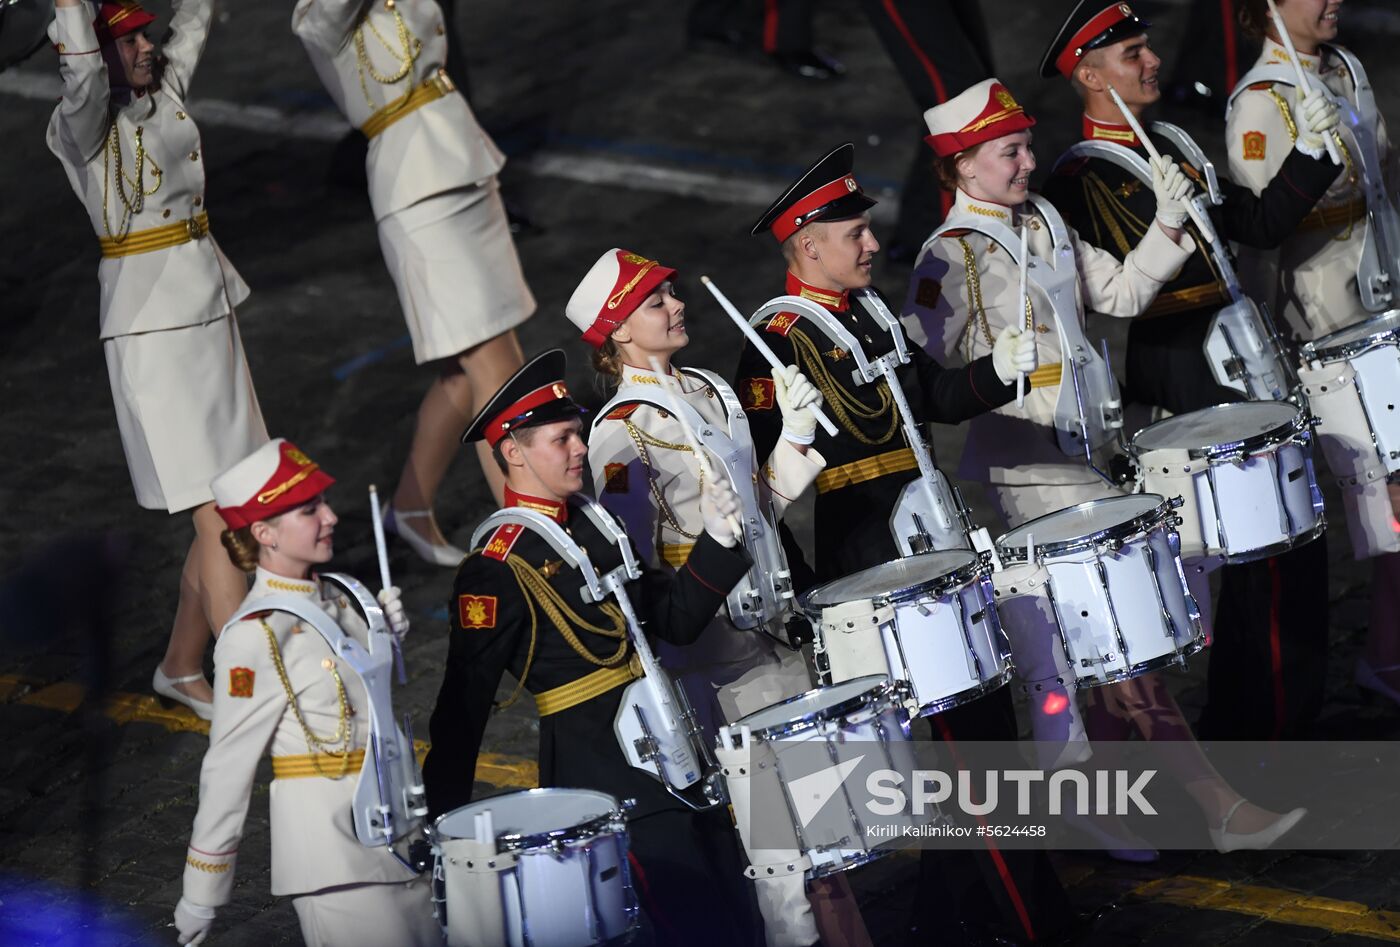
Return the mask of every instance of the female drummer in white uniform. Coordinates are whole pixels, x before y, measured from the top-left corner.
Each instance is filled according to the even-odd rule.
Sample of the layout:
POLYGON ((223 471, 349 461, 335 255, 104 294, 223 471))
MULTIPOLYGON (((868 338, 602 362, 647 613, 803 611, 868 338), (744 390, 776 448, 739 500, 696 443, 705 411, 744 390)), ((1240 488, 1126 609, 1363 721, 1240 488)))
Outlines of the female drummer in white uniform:
MULTIPOLYGON (((722 396, 734 394, 717 377, 710 382, 674 369, 671 359, 689 343, 684 304, 675 294, 675 270, 637 253, 615 247, 602 255, 579 284, 566 307, 566 315, 594 350, 594 367, 608 389, 637 385, 665 404, 661 379, 650 365, 654 358, 672 379, 669 388, 706 421, 729 430, 722 396)), ((589 461, 599 502, 622 521, 638 550, 651 566, 680 567, 703 528, 700 506, 703 476, 678 420, 650 404, 624 404, 597 419, 589 438, 589 461)), ((717 727, 809 690, 814 684, 802 653, 778 642, 784 628, 739 630, 722 609, 697 644, 681 647, 661 644, 660 660, 682 683, 712 741, 717 727)), ((826 464, 812 444, 817 424, 812 409, 822 401, 819 393, 794 365, 773 373, 775 401, 782 413, 784 436, 752 475, 763 502, 770 498, 778 517, 813 484, 826 464)), ((811 888, 815 925, 780 916, 762 884, 758 889, 771 943, 806 943, 796 932, 820 933, 828 945, 869 943, 849 889, 840 878, 815 882, 811 888)))
MULTIPOLYGON (((357 839, 352 818, 354 794, 370 732, 367 692, 363 680, 314 628, 306 628, 287 612, 267 610, 227 626, 215 645, 215 711, 201 773, 199 801, 184 868, 183 894, 174 914, 182 943, 198 943, 213 925, 215 910, 231 900, 239 847, 260 759, 271 753, 273 778, 269 793, 272 849, 271 893, 292 897, 306 944, 338 947, 441 944, 441 931, 433 917, 428 879, 405 868, 387 849, 363 847, 357 839)), ((366 644, 368 627, 349 601, 311 571, 331 560, 336 517, 322 494, 335 481, 291 443, 279 438, 266 444, 216 478, 211 487, 227 529, 222 538, 234 565, 253 576, 253 586, 238 613, 271 595, 305 596, 359 643, 366 644)), ((393 634, 400 639, 409 628, 396 588, 379 595, 393 634)))
POLYGON ((209 232, 203 144, 184 102, 213 18, 213 0, 176 0, 167 40, 159 50, 144 35, 154 17, 133 0, 102 2, 94 22, 91 7, 80 0, 57 0, 51 36, 58 54, 64 94, 49 122, 47 141, 88 213, 100 247, 100 328, 123 447, 138 503, 146 509, 193 510, 195 536, 182 569, 178 604, 165 656, 154 672, 153 688, 161 695, 185 703, 207 720, 212 712, 210 687, 201 670, 210 633, 219 630, 244 596, 247 584, 219 547, 220 522, 208 486, 215 475, 268 440, 236 324, 235 309, 249 291, 209 232))
MULTIPOLYGON (((395 283, 417 363, 442 369, 421 403, 410 452, 385 519, 386 526, 429 563, 456 568, 466 554, 445 539, 433 515, 434 498, 459 447, 461 434, 484 402, 524 363, 514 329, 536 309, 512 240, 496 177, 505 161, 445 72, 447 43, 442 10, 435 0, 298 0, 291 22, 324 86, 348 121, 368 138, 367 171, 370 198, 385 262, 395 283)), ((477 455, 497 503, 502 499, 503 478, 488 450, 480 449, 477 455)))
MULTIPOLYGON (((1000 82, 993 78, 924 113, 940 179, 956 198, 945 224, 954 228, 927 244, 916 266, 903 318, 911 336, 937 357, 973 359, 989 353, 997 336, 1013 323, 1036 332, 1040 368, 1030 376, 1023 410, 1012 403, 971 421, 959 476, 986 484, 988 495, 1009 528, 1072 505, 1122 494, 1086 465, 1063 454, 1056 443, 1055 422, 1062 356, 1056 324, 1043 295, 1021 300, 1017 259, 984 234, 955 227, 958 220, 993 219, 1018 232, 1025 223, 1031 255, 1043 262, 1052 259, 1050 224, 1029 200, 1028 178, 1035 168, 1030 129, 1035 123, 1000 82)), ((1084 308, 1123 318, 1139 315, 1195 249, 1183 227, 1189 182, 1169 157, 1153 165, 1153 187, 1157 200, 1156 223, 1122 262, 1068 231, 1078 278, 1075 294, 1076 311, 1059 315, 1083 322, 1084 308)), ((1156 673, 1088 689, 1088 729, 1116 729, 1118 721, 1128 716, 1147 739, 1194 740, 1189 727, 1156 673)), ((1280 818, 1242 801, 1196 753, 1191 772, 1178 774, 1219 834, 1218 846, 1265 847, 1302 816, 1280 818)), ((1049 687, 1030 703, 1035 738, 1063 746, 1058 763, 1085 757, 1088 748, 1077 728, 1073 693, 1049 687)), ((1056 630, 1049 615, 1033 619, 1023 613, 1005 620, 1018 668, 1042 667, 1029 642, 1051 643, 1056 630)))
MULTIPOLYGON (((1309 342, 1378 315, 1364 307, 1358 285, 1358 271, 1367 235, 1365 186, 1368 170, 1359 157, 1358 133, 1344 121, 1333 138, 1342 162, 1336 180, 1304 224, 1272 255, 1241 251, 1242 274, 1253 296, 1281 315, 1292 335, 1309 342)), ((1357 559, 1373 558, 1370 634, 1356 670, 1357 683, 1400 703, 1400 531, 1394 527, 1400 511, 1400 487, 1379 475, 1369 430, 1357 430, 1345 445, 1323 431, 1321 443, 1340 485, 1354 553, 1357 559)), ((1226 129, 1231 177, 1258 193, 1269 185, 1299 135, 1289 104, 1296 97, 1294 66, 1269 14, 1267 0, 1244 0, 1238 10, 1243 30, 1264 41, 1260 57, 1232 95, 1226 129)), ((1391 146, 1382 114, 1360 109, 1355 79, 1336 40, 1343 8, 1339 0, 1276 0, 1276 5, 1304 69, 1315 83, 1350 104, 1348 110, 1375 140, 1387 194, 1393 202, 1400 183, 1400 150, 1391 146)), ((1302 371, 1304 384, 1309 385, 1308 370, 1302 371)))

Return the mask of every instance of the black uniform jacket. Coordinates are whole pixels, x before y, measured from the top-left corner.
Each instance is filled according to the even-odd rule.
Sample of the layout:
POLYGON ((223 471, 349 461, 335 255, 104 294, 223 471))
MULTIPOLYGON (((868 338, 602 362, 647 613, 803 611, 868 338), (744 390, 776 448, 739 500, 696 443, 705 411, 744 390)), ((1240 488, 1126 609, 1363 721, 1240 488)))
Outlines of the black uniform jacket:
MULTIPOLYGON (((1217 385, 1201 350, 1213 315, 1230 301, 1204 240, 1188 220, 1187 228, 1201 249, 1186 262, 1177 278, 1164 286, 1151 307, 1130 323, 1124 388, 1126 400, 1183 412, 1245 397, 1240 392, 1217 385)), ((1062 165, 1046 184, 1042 192, 1082 238, 1122 259, 1134 248, 1156 216, 1152 187, 1115 165, 1093 157, 1062 165)), ((1274 248, 1293 232, 1338 174, 1325 156, 1319 161, 1294 150, 1261 195, 1225 179, 1219 180, 1224 203, 1210 210, 1213 224, 1224 239, 1260 249, 1274 248)), ((1148 156, 1129 129, 1086 122, 1086 138, 1094 139, 1093 126, 1120 137, 1115 142, 1148 156)), ((1175 146, 1155 135, 1153 141, 1160 153, 1170 154, 1175 146)), ((1194 177, 1194 171, 1183 161, 1182 168, 1194 177)))
MULTIPOLYGON (((824 393, 824 411, 841 430, 834 438, 818 426, 814 445, 828 463, 817 483, 818 493, 815 504, 816 576, 819 582, 846 575, 899 556, 887 523, 903 486, 918 477, 886 381, 857 385, 852 379, 856 361, 810 320, 780 313, 769 321, 762 335, 782 364, 795 364, 824 393)), ((897 375, 918 422, 958 423, 1013 400, 1016 387, 1001 382, 988 355, 963 368, 945 368, 916 345, 908 344, 911 360, 897 375)), ((750 344, 741 352, 735 386, 749 419, 757 456, 767 456, 781 435, 782 419, 774 398, 770 365, 750 344)), ((872 360, 894 349, 892 338, 857 301, 807 286, 789 273, 787 292, 813 301, 838 314, 872 360)), ((800 567, 794 564, 794 582, 799 585, 800 567)))
MULTIPOLYGON (((506 670, 533 695, 577 680, 601 668, 580 656, 561 635, 537 601, 528 600, 508 562, 483 552, 491 547, 495 534, 459 566, 449 607, 451 627, 446 673, 430 723, 431 748, 423 772, 432 817, 469 803, 479 750, 501 676, 506 670), (531 603, 535 613, 535 635, 531 638, 531 603)), ((635 817, 678 806, 655 777, 629 766, 614 734, 614 722, 625 687, 618 686, 568 709, 541 718, 539 752, 540 785, 594 789, 637 801, 635 817)), ((648 635, 679 644, 692 643, 712 620, 727 594, 752 564, 740 545, 730 550, 703 533, 685 565, 673 574, 649 570, 627 590, 648 635)), ((519 530, 507 554, 543 575, 580 619, 601 629, 613 626, 599 605, 583 601, 580 576, 536 532, 519 530)), ((564 526, 586 551, 600 576, 620 563, 620 553, 578 509, 568 505, 564 526)), ((593 656, 611 658, 620 641, 579 628, 570 623, 578 640, 593 656)))

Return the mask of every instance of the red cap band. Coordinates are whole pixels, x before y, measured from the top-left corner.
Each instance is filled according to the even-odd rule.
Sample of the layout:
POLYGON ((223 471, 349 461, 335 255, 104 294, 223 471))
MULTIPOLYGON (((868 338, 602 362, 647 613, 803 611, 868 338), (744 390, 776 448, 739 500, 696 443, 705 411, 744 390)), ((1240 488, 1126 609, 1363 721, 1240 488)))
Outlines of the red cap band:
POLYGON ((860 188, 853 175, 848 174, 817 188, 782 212, 771 226, 772 233, 779 242, 784 241, 807 222, 803 219, 810 213, 848 194, 859 192, 860 188))
POLYGON ((1078 31, 1070 39, 1055 61, 1055 66, 1062 75, 1069 78, 1086 51, 1083 47, 1110 28, 1134 15, 1130 7, 1124 3, 1118 3, 1106 8, 1092 18, 1078 31))
POLYGON ((562 381, 556 381, 532 391, 502 410, 485 428, 485 438, 490 446, 494 447, 508 432, 516 419, 549 402, 569 397, 568 391, 562 381))

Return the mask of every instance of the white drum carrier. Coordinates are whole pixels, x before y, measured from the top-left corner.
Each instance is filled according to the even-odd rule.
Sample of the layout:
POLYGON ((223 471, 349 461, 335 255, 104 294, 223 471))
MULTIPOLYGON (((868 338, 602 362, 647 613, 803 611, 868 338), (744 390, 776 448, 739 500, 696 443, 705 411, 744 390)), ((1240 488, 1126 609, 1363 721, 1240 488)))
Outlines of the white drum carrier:
POLYGON ((1314 539, 1325 530, 1323 503, 1312 464, 1312 436, 1309 415, 1292 404, 1281 402, 1243 402, 1216 406, 1174 416, 1144 428, 1133 437, 1130 448, 1142 471, 1145 491, 1183 499, 1180 552, 1185 560, 1221 556, 1228 562, 1247 562, 1274 555, 1314 539))
MULTIPOLYGON (((1124 680, 1176 663, 1205 646, 1198 607, 1186 587, 1173 526, 1179 521, 1164 497, 1148 494, 1104 498, 1073 506, 1030 521, 998 538, 997 553, 1005 567, 991 578, 1004 609, 1011 597, 1028 596, 1048 600, 1048 610, 1055 624, 1066 665, 1052 664, 1079 684, 1090 686, 1124 680)), ((1006 629, 1016 642, 1018 630, 1009 623, 1006 629)), ((1045 643, 1026 642, 1031 649, 1045 643)))
POLYGON ((979 555, 961 549, 902 558, 829 582, 804 594, 801 604, 816 632, 816 647, 828 660, 830 681, 841 682, 879 673, 908 684, 908 710, 917 717, 937 713, 975 699, 1007 683, 1012 673, 1008 647, 998 619, 991 585, 979 555))
POLYGON ((624 809, 608 794, 591 790, 548 788, 512 793, 475 802, 446 813, 437 820, 433 836, 435 908, 450 947, 590 947, 625 937, 638 927, 638 905, 631 885, 624 809))
MULTIPOLYGON (((861 814, 866 808, 857 804, 844 780, 829 798, 817 793, 803 778, 815 775, 814 763, 823 758, 840 767, 854 767, 862 754, 878 754, 880 764, 897 773, 912 772, 914 751, 909 739, 905 687, 882 676, 870 676, 806 692, 756 712, 718 731, 717 752, 733 806, 736 827, 752 862, 747 874, 755 879, 804 872, 810 877, 822 877, 864 864, 898 847, 901 839, 914 836, 901 831, 872 833, 861 814), (769 807, 780 798, 789 820, 774 825, 769 807), (756 831, 754 824, 754 800, 760 800, 762 823, 756 831)), ((880 826, 913 826, 930 820, 898 813, 880 816, 880 826)))

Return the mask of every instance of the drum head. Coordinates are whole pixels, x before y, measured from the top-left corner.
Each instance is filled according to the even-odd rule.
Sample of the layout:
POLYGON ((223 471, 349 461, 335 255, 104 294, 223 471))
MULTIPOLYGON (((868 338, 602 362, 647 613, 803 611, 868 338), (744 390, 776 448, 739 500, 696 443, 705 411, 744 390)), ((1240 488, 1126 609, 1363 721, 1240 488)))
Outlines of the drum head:
POLYGON ((620 808, 618 800, 608 794, 591 790, 564 788, 541 788, 511 793, 484 799, 450 811, 439 818, 434 829, 441 835, 452 838, 475 838, 475 816, 490 810, 493 830, 497 839, 506 836, 536 836, 577 827, 606 817, 620 808))
POLYGON ((740 719, 734 726, 748 726, 755 734, 811 718, 829 719, 839 715, 837 709, 858 701, 866 694, 889 683, 885 675, 871 675, 828 686, 817 688, 770 706, 740 719))
POLYGON ((817 588, 805 597, 804 604, 809 607, 819 608, 847 602, 874 598, 895 599, 955 572, 970 567, 978 561, 976 555, 963 549, 920 554, 887 562, 832 581, 817 588))
POLYGON ((1380 336, 1400 333, 1400 310, 1389 310, 1367 321, 1337 331, 1314 341, 1311 345, 1312 350, 1320 355, 1325 355, 1331 350, 1348 346, 1380 336))
POLYGON ((1164 449, 1185 450, 1228 447, 1284 428, 1293 423, 1300 412, 1294 405, 1277 402, 1241 402, 1215 406, 1168 418, 1142 429, 1132 439, 1132 446, 1136 453, 1164 449))
POLYGON ((1101 498, 1048 514, 1027 522, 996 539, 996 547, 1012 552, 1023 550, 1029 537, 1040 548, 1070 545, 1076 542, 1116 531, 1121 527, 1158 510, 1165 501, 1154 493, 1101 498))

